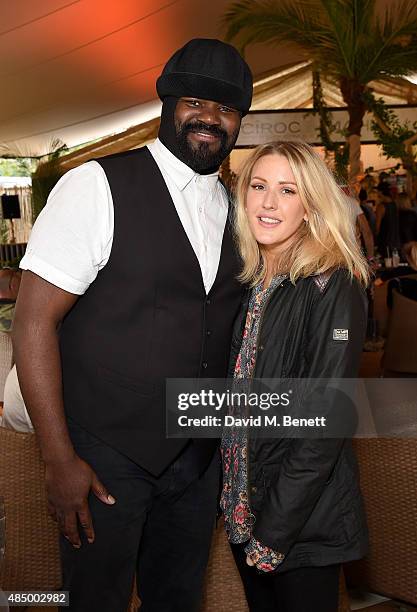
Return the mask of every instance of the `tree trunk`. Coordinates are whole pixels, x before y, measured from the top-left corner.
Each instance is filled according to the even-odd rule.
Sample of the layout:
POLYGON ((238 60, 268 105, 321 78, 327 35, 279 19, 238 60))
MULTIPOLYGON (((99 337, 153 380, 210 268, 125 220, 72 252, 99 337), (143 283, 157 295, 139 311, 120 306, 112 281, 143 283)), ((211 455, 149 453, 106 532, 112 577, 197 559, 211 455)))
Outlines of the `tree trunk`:
POLYGON ((349 150, 349 174, 348 176, 349 184, 353 185, 356 182, 357 178, 361 171, 361 146, 360 135, 355 134, 351 134, 348 136, 349 150))
MULTIPOLYGON (((407 178, 406 189, 407 193, 412 200, 414 200, 416 195, 416 185, 417 181, 416 170, 416 163, 414 158, 412 141, 406 144, 406 156, 401 160, 404 169, 405 169, 407 178)), ((417 137, 417 133, 415 136, 417 137)))
POLYGON ((344 102, 346 103, 349 116, 349 121, 347 133, 347 138, 349 145, 349 181, 351 184, 355 182, 357 177, 360 172, 360 159, 361 147, 360 140, 361 130, 366 109, 365 103, 362 96, 365 90, 365 86, 360 83, 355 79, 343 77, 340 81, 340 87, 344 102))

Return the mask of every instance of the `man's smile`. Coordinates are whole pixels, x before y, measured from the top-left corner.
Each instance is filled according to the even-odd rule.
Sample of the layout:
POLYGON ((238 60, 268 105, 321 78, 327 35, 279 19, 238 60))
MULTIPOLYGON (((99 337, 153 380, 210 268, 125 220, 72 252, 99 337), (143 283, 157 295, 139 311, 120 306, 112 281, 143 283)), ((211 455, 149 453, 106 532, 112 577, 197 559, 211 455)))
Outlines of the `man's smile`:
POLYGON ((189 134, 192 139, 197 141, 200 142, 216 142, 220 140, 220 136, 219 135, 208 132, 202 131, 190 131, 189 134))

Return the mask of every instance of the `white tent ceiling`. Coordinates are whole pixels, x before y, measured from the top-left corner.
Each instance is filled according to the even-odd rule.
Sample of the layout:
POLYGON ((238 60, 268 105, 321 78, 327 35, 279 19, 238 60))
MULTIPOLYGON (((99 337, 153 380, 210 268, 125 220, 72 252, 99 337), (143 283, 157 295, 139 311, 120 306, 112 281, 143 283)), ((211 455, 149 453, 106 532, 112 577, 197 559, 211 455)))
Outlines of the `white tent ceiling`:
MULTIPOLYGON (((224 33, 221 20, 230 0, 41 0, 0 0, 0 71, 2 94, 0 98, 0 155, 39 156, 49 152, 53 139, 60 139, 69 146, 75 146, 140 124, 157 116, 160 106, 156 96, 155 81, 168 57, 189 39, 196 37, 222 37, 224 33)), ((255 45, 248 49, 247 59, 256 77, 275 71, 284 66, 307 58, 291 47, 270 47, 255 45)), ((382 7, 392 0, 378 0, 382 7)))
MULTIPOLYGON (((303 61, 286 67, 255 82, 253 99, 251 110, 260 111, 268 109, 303 109, 312 108, 312 75, 311 62, 303 61)), ((60 158, 59 163, 62 170, 67 170, 91 159, 143 146, 155 138, 159 127, 159 116, 123 131, 82 147, 60 158)), ((377 96, 382 96, 388 104, 417 104, 417 85, 403 79, 386 79, 371 83, 377 96)), ((331 83, 322 78, 323 95, 325 103, 330 107, 340 107, 344 105, 340 91, 331 83)), ((246 120, 251 121, 250 114, 244 118, 240 135, 236 145, 242 144, 241 138, 246 120)), ((415 114, 417 118, 417 108, 415 114)))
MULTIPOLYGON (((1 0, 0 5, 0 74, 2 93, 0 100, 0 155, 40 155, 47 152, 53 139, 60 138, 70 147, 135 125, 158 115, 160 106, 156 98, 155 81, 166 61, 175 50, 194 37, 222 37, 221 18, 228 4, 225 0, 197 1, 193 0, 44 0, 35 3, 31 0, 1 0)), ((265 49, 253 47, 247 56, 255 75, 289 62, 294 58, 294 51, 264 53, 265 49)))

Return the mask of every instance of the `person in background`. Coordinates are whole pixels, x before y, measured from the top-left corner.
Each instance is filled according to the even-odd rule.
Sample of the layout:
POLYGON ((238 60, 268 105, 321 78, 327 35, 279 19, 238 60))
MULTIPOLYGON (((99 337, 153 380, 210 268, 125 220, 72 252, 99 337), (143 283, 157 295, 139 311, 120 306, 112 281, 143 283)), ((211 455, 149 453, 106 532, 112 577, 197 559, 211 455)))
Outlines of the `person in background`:
POLYGON ((405 193, 401 193, 396 197, 396 202, 398 210, 399 232, 400 241, 402 250, 407 243, 417 241, 417 213, 412 208, 410 197, 405 193))
POLYGON ((86 163, 61 177, 34 226, 21 266, 24 271, 17 304, 13 336, 17 369, 25 402, 38 438, 45 464, 49 508, 61 531, 62 588, 70 592, 69 612, 126 612, 136 576, 142 612, 198 612, 202 586, 216 514, 221 462, 216 439, 166 438, 165 379, 226 376, 233 321, 240 306, 243 289, 236 279, 239 262, 230 228, 227 194, 219 180, 218 169, 236 144, 242 118, 251 107, 252 77, 249 67, 234 47, 214 39, 193 39, 171 56, 156 83, 163 104, 158 138, 148 146, 86 163))
MULTIPOLYGON (((374 236, 367 218, 361 206, 359 206, 359 213, 357 216, 356 220, 359 232, 361 243, 365 254, 369 261, 372 261, 374 256, 374 236)), ((359 205, 356 202, 357 207, 359 205)))
POLYGON ((376 218, 374 210, 372 204, 369 203, 368 198, 368 194, 365 189, 361 188, 359 192, 358 197, 361 209, 366 218, 367 222, 372 233, 373 241, 376 237, 376 218))
POLYGON ((30 433, 34 432, 33 426, 25 405, 21 391, 17 374, 16 365, 14 365, 7 376, 5 384, 4 393, 3 418, 0 421, 0 426, 20 432, 30 433))
POLYGON ((380 201, 380 194, 379 190, 375 188, 371 188, 371 189, 367 191, 368 199, 367 201, 369 206, 372 207, 373 212, 376 213, 376 209, 380 201))
POLYGON ((359 188, 365 190, 369 192, 372 189, 376 187, 376 181, 374 177, 368 172, 367 172, 360 182, 359 188))
POLYGON ((378 250, 382 257, 386 257, 390 255, 394 249, 400 249, 399 223, 398 210, 396 205, 392 197, 388 184, 383 182, 379 187, 379 200, 376 207, 376 220, 377 242, 378 250))
POLYGON ((374 251, 374 238, 369 224, 368 223, 367 218, 362 209, 356 196, 352 194, 352 190, 347 186, 343 186, 342 190, 348 198, 355 222, 357 238, 358 241, 361 245, 365 254, 369 261, 373 261, 374 251))
MULTIPOLYGON (((308 145, 297 142, 275 142, 257 147, 245 162, 240 174, 237 190, 235 230, 243 264, 239 280, 250 285, 251 290, 235 326, 231 355, 230 369, 236 382, 261 379, 308 379, 311 392, 316 379, 357 377, 366 328, 366 296, 363 288, 369 280, 368 266, 356 240, 350 205, 322 160, 308 145)), ((360 558, 367 553, 367 528, 358 479, 358 470, 350 439, 341 436, 313 438, 252 436, 242 429, 224 432, 221 447, 223 463, 223 487, 221 501, 226 530, 243 583, 251 612, 337 612, 340 564, 360 558)), ((326 404, 328 416, 339 411, 340 404, 319 399, 321 410, 326 404)), ((291 403, 285 410, 291 413, 291 403)))
POLYGON ((415 242, 411 242, 407 243, 404 247, 404 255, 406 260, 408 264, 412 269, 412 270, 417 271, 417 241, 415 242))
POLYGON ((389 184, 388 180, 389 178, 389 174, 384 171, 382 171, 378 176, 378 183, 376 187, 380 192, 383 188, 388 187, 389 189, 389 184))

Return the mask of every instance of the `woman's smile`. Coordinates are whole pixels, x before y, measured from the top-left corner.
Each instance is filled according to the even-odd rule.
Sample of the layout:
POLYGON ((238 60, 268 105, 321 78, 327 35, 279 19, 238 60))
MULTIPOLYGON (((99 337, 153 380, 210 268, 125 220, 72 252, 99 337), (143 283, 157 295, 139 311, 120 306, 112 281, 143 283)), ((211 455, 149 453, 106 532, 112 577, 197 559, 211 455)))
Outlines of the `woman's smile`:
POLYGON ((280 224, 281 220, 279 219, 267 216, 259 216, 258 218, 261 226, 269 228, 273 228, 280 224))

